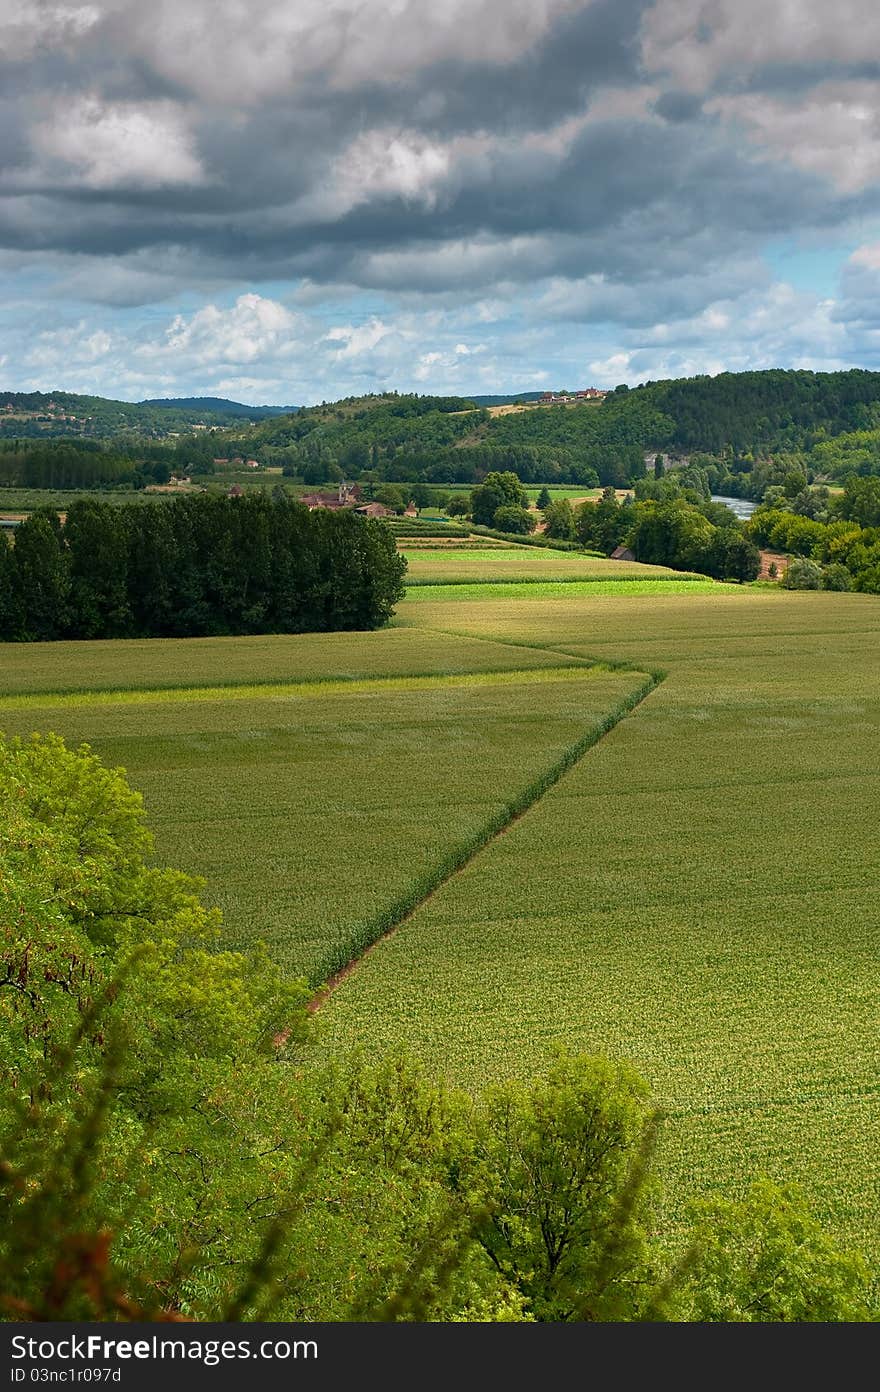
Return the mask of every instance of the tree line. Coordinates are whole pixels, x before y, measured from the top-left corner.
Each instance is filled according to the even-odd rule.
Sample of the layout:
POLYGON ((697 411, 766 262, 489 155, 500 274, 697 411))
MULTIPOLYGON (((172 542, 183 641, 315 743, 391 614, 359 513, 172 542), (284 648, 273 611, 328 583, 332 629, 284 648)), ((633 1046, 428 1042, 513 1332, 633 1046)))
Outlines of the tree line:
POLYGON ((757 509, 747 524, 748 534, 760 544, 793 556, 782 581, 787 588, 848 590, 880 595, 880 479, 852 477, 847 483, 842 497, 826 501, 826 506, 810 515, 792 509, 792 505, 771 504, 757 509))
MULTIPOLYGON (((631 550, 636 560, 724 580, 749 581, 757 577, 760 565, 758 549, 731 511, 723 504, 711 502, 708 480, 702 471, 694 467, 671 474, 637 480, 632 491, 621 501, 613 487, 605 488, 600 499, 573 507, 568 499, 553 500, 545 487, 537 500, 545 522, 544 536, 558 543, 575 543, 610 556, 621 545, 631 550)), ((511 534, 528 535, 535 528, 535 514, 527 510, 527 496, 514 473, 492 473, 470 494, 470 512, 474 522, 511 534)), ((463 502, 455 500, 447 510, 457 513, 463 502)))
POLYGON ((230 498, 203 494, 175 498, 160 507, 114 506, 93 498, 74 501, 64 519, 48 508, 34 513, 16 529, 12 543, 0 535, 0 638, 14 641, 297 632, 376 628, 386 621, 403 593, 404 558, 398 555, 390 529, 346 511, 308 510, 278 490, 230 498))
POLYGON ((171 471, 167 454, 150 460, 136 458, 123 448, 110 448, 96 441, 61 440, 32 443, 18 439, 14 441, 0 441, 0 487, 27 489, 104 489, 122 487, 130 489, 144 488, 147 484, 168 482, 171 471))

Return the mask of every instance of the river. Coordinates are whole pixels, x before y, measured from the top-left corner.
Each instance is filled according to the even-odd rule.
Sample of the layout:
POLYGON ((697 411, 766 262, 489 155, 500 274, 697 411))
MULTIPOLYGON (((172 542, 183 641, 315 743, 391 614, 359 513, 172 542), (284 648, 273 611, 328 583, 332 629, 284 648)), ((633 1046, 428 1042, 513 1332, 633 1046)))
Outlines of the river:
POLYGON ((718 503, 722 503, 729 507, 738 519, 745 520, 751 517, 758 504, 750 500, 720 495, 712 495, 711 501, 718 503))

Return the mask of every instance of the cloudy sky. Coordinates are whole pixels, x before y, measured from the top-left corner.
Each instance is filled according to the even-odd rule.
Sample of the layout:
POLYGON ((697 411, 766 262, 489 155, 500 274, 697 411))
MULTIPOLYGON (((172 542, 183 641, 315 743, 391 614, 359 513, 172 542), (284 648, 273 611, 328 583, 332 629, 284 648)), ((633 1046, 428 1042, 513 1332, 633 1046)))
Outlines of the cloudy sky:
POLYGON ((197 393, 285 405, 374 390, 494 392, 581 386, 769 366, 880 367, 880 6, 869 0, 549 0, 86 0, 0 0, 0 388, 90 391, 126 399, 197 393))

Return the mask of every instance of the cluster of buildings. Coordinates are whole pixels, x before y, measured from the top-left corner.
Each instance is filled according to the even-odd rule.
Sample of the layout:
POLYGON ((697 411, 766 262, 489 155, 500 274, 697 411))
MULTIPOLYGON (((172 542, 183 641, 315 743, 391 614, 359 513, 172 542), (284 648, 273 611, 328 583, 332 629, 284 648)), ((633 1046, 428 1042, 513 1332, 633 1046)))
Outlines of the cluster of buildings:
POLYGON ((603 390, 592 387, 577 391, 573 394, 558 394, 551 392, 544 392, 540 399, 540 404, 574 404, 579 401, 588 400, 603 400, 607 393, 603 390))
MULTIPOLYGON (((359 515, 370 517, 390 517, 395 515, 394 510, 379 502, 363 502, 360 485, 341 482, 336 493, 317 492, 301 495, 299 501, 308 507, 310 511, 320 508, 332 510, 350 509, 359 515)), ((418 516, 415 505, 410 502, 403 516, 412 517, 418 516)))

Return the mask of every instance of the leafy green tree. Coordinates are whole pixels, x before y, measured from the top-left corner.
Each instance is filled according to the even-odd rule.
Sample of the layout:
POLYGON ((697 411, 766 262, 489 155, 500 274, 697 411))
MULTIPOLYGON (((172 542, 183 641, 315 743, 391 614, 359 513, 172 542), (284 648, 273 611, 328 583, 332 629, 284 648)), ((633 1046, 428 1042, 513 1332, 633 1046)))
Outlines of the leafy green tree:
POLYGON ((24 612, 20 600, 20 592, 17 582, 17 568, 12 546, 4 531, 0 530, 0 638, 7 640, 18 640, 24 637, 24 612))
POLYGON ((537 509, 545 513, 551 505, 552 497, 546 485, 541 488, 537 498, 537 509))
POLYGON ((794 557, 787 567, 781 583, 784 588, 792 590, 817 590, 822 588, 822 570, 818 563, 808 558, 802 557, 794 557))
POLYGON ((777 1186, 764 1180, 753 1185, 743 1200, 712 1199, 699 1207, 697 1222, 691 1234, 691 1259, 686 1280, 672 1302, 679 1318, 698 1321, 773 1322, 862 1321, 871 1317, 871 1279, 862 1257, 842 1250, 822 1229, 795 1185, 777 1186))
POLYGON ((880 477, 869 477, 865 478, 851 477, 846 480, 843 496, 839 500, 835 509, 837 515, 845 519, 854 521, 863 527, 880 527, 880 477))
POLYGON ((576 540, 576 529, 574 512, 570 502, 566 497, 549 505, 545 512, 545 535, 555 539, 576 540))
POLYGON ((527 535, 535 529, 536 521, 534 515, 525 508, 513 506, 502 506, 497 509, 493 516, 492 525, 497 530, 513 534, 527 535))
POLYGON ((583 545, 609 554, 622 543, 633 519, 622 507, 617 498, 615 489, 608 485, 597 503, 584 502, 575 512, 576 535, 583 545))
POLYGON ((737 528, 718 529, 711 547, 707 554, 709 573, 718 578, 746 583, 756 579, 760 570, 760 554, 756 546, 737 528))
POLYGON ((73 502, 67 510, 64 533, 69 559, 71 626, 77 637, 125 637, 131 631, 132 617, 128 594, 127 558, 128 554, 126 518, 123 510, 96 499, 81 499, 73 502))
POLYGON ((499 508, 511 508, 526 510, 528 505, 528 499, 526 491, 515 473, 491 471, 487 474, 483 484, 474 489, 471 494, 471 514, 476 524, 490 526, 495 526, 494 517, 499 508))
POLYGON ((807 489, 808 481, 805 474, 800 471, 792 471, 787 474, 783 481, 783 486, 785 494, 788 499, 793 499, 800 495, 807 489))
POLYGON ((424 508, 436 505, 435 501, 436 497, 436 490, 425 484, 421 483, 414 483, 408 489, 409 495, 417 510, 420 511, 424 508))
POLYGON ((461 1192, 477 1216, 476 1238, 497 1271, 520 1292, 535 1319, 556 1321, 633 1318, 642 1298, 646 1235, 651 1195, 645 1174, 635 1175, 634 1162, 651 1116, 644 1083, 626 1068, 603 1060, 562 1056, 544 1078, 529 1086, 510 1083, 490 1089, 472 1121, 473 1143, 457 1163, 461 1192), (620 1201, 627 1188, 631 1188, 628 1205, 620 1201))
POLYGON ((459 517, 468 515, 469 511, 469 500, 462 494, 452 494, 446 506, 445 510, 448 516, 453 517, 459 517))
POLYGON ((629 543, 637 559, 646 563, 664 565, 679 569, 704 571, 718 530, 697 509, 680 498, 668 503, 647 503, 638 507, 636 520, 630 534, 629 543))
POLYGON ((64 635, 67 626, 70 591, 68 564, 57 516, 40 509, 24 521, 16 528, 12 556, 14 568, 10 576, 10 612, 20 615, 20 631, 6 636, 38 640, 54 639, 64 635))
POLYGON ((828 591, 849 591, 853 589, 853 576, 845 565, 840 562, 836 562, 822 568, 821 587, 828 591))
POLYGON ((385 505, 399 515, 405 511, 406 503, 403 489, 395 484, 385 483, 376 488, 374 496, 375 500, 385 505))

